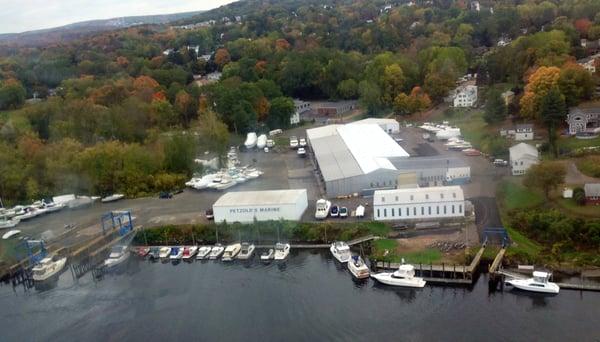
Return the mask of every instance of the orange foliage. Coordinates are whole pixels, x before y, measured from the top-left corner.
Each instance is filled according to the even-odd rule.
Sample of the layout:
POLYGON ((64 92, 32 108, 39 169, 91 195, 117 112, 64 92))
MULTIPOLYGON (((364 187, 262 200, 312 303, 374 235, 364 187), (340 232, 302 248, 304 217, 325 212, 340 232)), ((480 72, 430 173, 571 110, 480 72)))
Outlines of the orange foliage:
POLYGON ((134 80, 133 85, 136 90, 147 89, 155 89, 159 87, 159 83, 151 77, 142 75, 138 77, 134 80))
POLYGON ((282 39, 277 39, 275 43, 276 50, 279 52, 287 50, 291 47, 290 43, 285 39, 281 38, 282 39))
POLYGON ((119 66, 124 68, 128 66, 129 65, 129 61, 126 57, 120 56, 118 57, 117 57, 116 61, 119 66))
POLYGON ((585 18, 581 18, 581 19, 576 20, 574 24, 575 28, 582 34, 586 36, 588 31, 592 25, 592 23, 589 19, 585 18))
POLYGON ((264 121, 267 117, 270 108, 270 104, 266 97, 262 96, 264 97, 259 98, 256 104, 256 108, 255 108, 258 118, 259 121, 264 121))
POLYGON ((152 101, 166 101, 166 96, 165 92, 161 90, 162 91, 155 92, 152 97, 152 101))
POLYGON ((226 64, 230 62, 230 55, 227 49, 223 48, 221 48, 216 51, 215 56, 215 62, 218 66, 222 67, 226 64))
POLYGON ((260 75, 264 74, 266 70, 267 62, 263 60, 259 60, 255 65, 255 69, 259 75, 260 75))
POLYGON ((560 69, 557 67, 541 67, 528 77, 528 82, 526 86, 524 95, 520 101, 522 115, 529 118, 536 118, 539 112, 539 106, 542 98, 547 95, 548 91, 554 87, 558 86, 558 81, 560 77, 560 69))

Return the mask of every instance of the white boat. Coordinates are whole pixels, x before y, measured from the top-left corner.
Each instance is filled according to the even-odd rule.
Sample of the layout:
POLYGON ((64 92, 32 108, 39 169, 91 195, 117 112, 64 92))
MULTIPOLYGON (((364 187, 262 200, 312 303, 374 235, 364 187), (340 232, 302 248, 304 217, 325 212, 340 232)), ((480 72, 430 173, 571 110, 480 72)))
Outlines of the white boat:
POLYGON ((220 244, 215 244, 211 249, 209 256, 209 259, 214 260, 219 258, 223 253, 225 248, 220 244))
POLYGON ((350 259, 347 264, 348 269, 353 276, 358 279, 364 279, 370 277, 370 271, 368 267, 365 263, 363 259, 358 255, 352 255, 350 259))
POLYGON ((237 255, 237 259, 244 260, 246 260, 252 257, 255 249, 255 245, 244 242, 244 243, 241 244, 241 248, 239 254, 237 255))
POLYGON ((335 259, 342 263, 348 262, 351 256, 349 247, 345 242, 341 241, 337 241, 333 243, 332 243, 330 247, 330 250, 335 259))
POLYGON ((198 250, 198 247, 196 246, 187 246, 183 248, 183 253, 182 258, 185 260, 189 260, 193 258, 196 254, 198 250))
POLYGON ((20 211, 16 212, 16 214, 13 219, 19 219, 20 221, 24 221, 38 216, 44 213, 43 211, 34 207, 25 207, 20 211))
POLYGON ((267 139, 266 143, 266 147, 271 148, 275 146, 275 143, 273 139, 267 139))
POLYGON ((371 277, 384 284, 394 286, 398 286, 420 288, 425 287, 426 281, 419 277, 415 277, 414 265, 405 264, 401 264, 399 269, 393 272, 386 272, 371 274, 371 277))
POLYGON ((456 128, 448 127, 444 129, 436 132, 436 138, 440 140, 446 140, 450 138, 457 137, 461 136, 461 132, 460 128, 456 128))
POLYGON ((293 136, 291 136, 290 139, 290 148, 294 149, 298 147, 299 143, 297 137, 293 136))
POLYGON ((223 178, 220 183, 216 184, 214 187, 214 189, 219 190, 225 190, 232 187, 236 185, 236 182, 232 180, 232 179, 228 177, 229 178, 223 178))
POLYGON ((299 148, 298 148, 297 152, 298 156, 303 157, 307 156, 306 155, 306 151, 305 148, 301 147, 299 148))
POLYGON ((265 146, 266 148, 267 142, 267 137, 265 134, 261 134, 263 135, 258 136, 256 144, 256 147, 259 149, 264 149, 265 146))
POLYGON ((3 229, 12 228, 16 226, 20 223, 20 219, 18 218, 8 218, 5 216, 1 217, 0 218, 0 229, 3 229))
POLYGON ((130 251, 129 251, 127 246, 120 245, 118 246, 113 246, 110 254, 108 258, 104 261, 104 265, 108 268, 112 268, 117 266, 121 264, 128 259, 130 255, 130 251))
POLYGON ((209 246, 201 246, 198 250, 196 257, 197 260, 207 259, 210 253, 212 248, 209 246))
POLYGON ((328 215, 331 207, 331 202, 324 199, 318 199, 316 203, 316 207, 315 218, 318 219, 322 219, 320 220, 327 218, 328 215))
POLYGON ((32 268, 32 277, 34 281, 39 282, 44 281, 59 273, 65 266, 67 259, 66 257, 61 257, 63 258, 55 256, 51 257, 47 257, 43 259, 37 264, 32 268))
POLYGON ((171 248, 169 247, 161 247, 159 251, 159 258, 164 259, 168 258, 171 252, 171 248))
POLYGON ((360 205, 356 208, 355 215, 355 216, 360 218, 365 216, 365 207, 361 205, 360 205))
POLYGON ((508 279, 505 283, 514 287, 522 290, 534 292, 554 294, 558 294, 561 288, 555 283, 549 281, 551 274, 547 272, 537 271, 533 271, 533 278, 521 279, 508 279))
POLYGON ((177 260, 181 259, 183 255, 184 249, 183 247, 172 247, 171 250, 169 257, 169 259, 173 260, 177 260))
POLYGON ((281 243, 277 243, 275 246, 275 252, 274 259, 277 260, 285 260, 288 256, 289 255, 291 246, 287 243, 285 244, 281 243))
POLYGON ((274 249, 268 249, 268 251, 266 251, 263 253, 262 253, 260 257, 261 261, 269 261, 273 259, 275 254, 274 249))
POLYGON ((51 202, 49 203, 44 203, 44 208, 46 213, 50 213, 54 212, 59 211, 65 208, 66 205, 62 203, 57 203, 51 202))
POLYGON ((257 142, 257 136, 255 132, 251 132, 247 134, 247 138, 244 144, 244 146, 248 149, 254 148, 256 146, 257 142))
POLYGON ((2 239, 6 240, 21 233, 21 231, 19 230, 11 230, 7 232, 2 236, 2 239))
POLYGON ((101 202, 106 203, 117 201, 122 199, 126 196, 123 194, 112 194, 112 195, 105 197, 101 199, 101 202))
POLYGON ((225 249, 223 253, 222 260, 225 261, 232 261, 239 252, 240 252, 241 248, 241 244, 239 243, 233 243, 235 244, 228 245, 225 249))

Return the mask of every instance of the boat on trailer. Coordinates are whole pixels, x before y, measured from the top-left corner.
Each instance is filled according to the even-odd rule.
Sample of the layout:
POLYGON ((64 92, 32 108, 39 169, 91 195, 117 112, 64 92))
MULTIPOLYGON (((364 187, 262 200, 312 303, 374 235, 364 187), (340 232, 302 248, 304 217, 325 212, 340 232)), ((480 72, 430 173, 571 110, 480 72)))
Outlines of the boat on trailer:
POLYGON ((66 257, 51 256, 53 257, 47 257, 43 259, 36 265, 32 269, 32 277, 35 282, 41 282, 46 280, 58 274, 62 270, 64 269, 67 259, 66 257))

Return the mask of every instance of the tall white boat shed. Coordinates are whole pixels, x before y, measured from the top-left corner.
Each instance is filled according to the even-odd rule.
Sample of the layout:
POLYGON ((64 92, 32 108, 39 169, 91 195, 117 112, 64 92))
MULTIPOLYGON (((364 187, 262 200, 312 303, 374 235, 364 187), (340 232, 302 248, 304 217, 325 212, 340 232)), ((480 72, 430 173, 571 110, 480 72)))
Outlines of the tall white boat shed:
POLYGON ((296 221, 300 220, 308 205, 307 193, 307 189, 291 189, 289 190, 245 191, 237 192, 229 192, 220 197, 213 205, 214 220, 218 223, 226 222, 231 223, 235 222, 246 223, 250 223, 254 221, 282 220, 287 220, 296 221))
POLYGON ((464 209, 464 194, 461 186, 444 186, 440 187, 411 188, 405 189, 381 190, 375 191, 373 197, 374 220, 423 220, 461 217, 465 216, 464 209))

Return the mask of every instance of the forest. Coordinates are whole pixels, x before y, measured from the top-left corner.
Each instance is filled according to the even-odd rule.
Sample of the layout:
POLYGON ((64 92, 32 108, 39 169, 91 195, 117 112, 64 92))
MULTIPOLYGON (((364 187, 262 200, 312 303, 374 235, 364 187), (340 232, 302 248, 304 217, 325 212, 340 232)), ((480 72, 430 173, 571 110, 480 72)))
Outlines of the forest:
MULTIPOLYGON (((591 75, 574 61, 591 54, 579 41, 600 39, 600 2, 592 0, 539 1, 479 1, 479 11, 471 1, 449 0, 398 2, 376 1, 263 1, 251 0, 234 3, 170 25, 145 25, 88 35, 72 41, 50 42, 42 46, 0 45, 0 197, 6 203, 16 203, 63 193, 109 194, 118 191, 134 198, 178 187, 197 169, 193 161, 199 151, 226 152, 231 134, 287 127, 294 108, 292 99, 357 99, 369 116, 388 114, 409 115, 440 103, 464 73, 478 73, 478 85, 509 84, 518 96, 508 108, 490 111, 490 121, 503 119, 507 114, 556 124, 557 118, 547 118, 543 99, 550 93, 554 107, 573 106, 592 97, 597 75, 591 75), (221 73, 220 81, 200 86, 194 79, 215 72, 221 73), (209 25, 185 26, 212 20, 209 25)), ((488 103, 504 106, 492 91, 488 103)))

